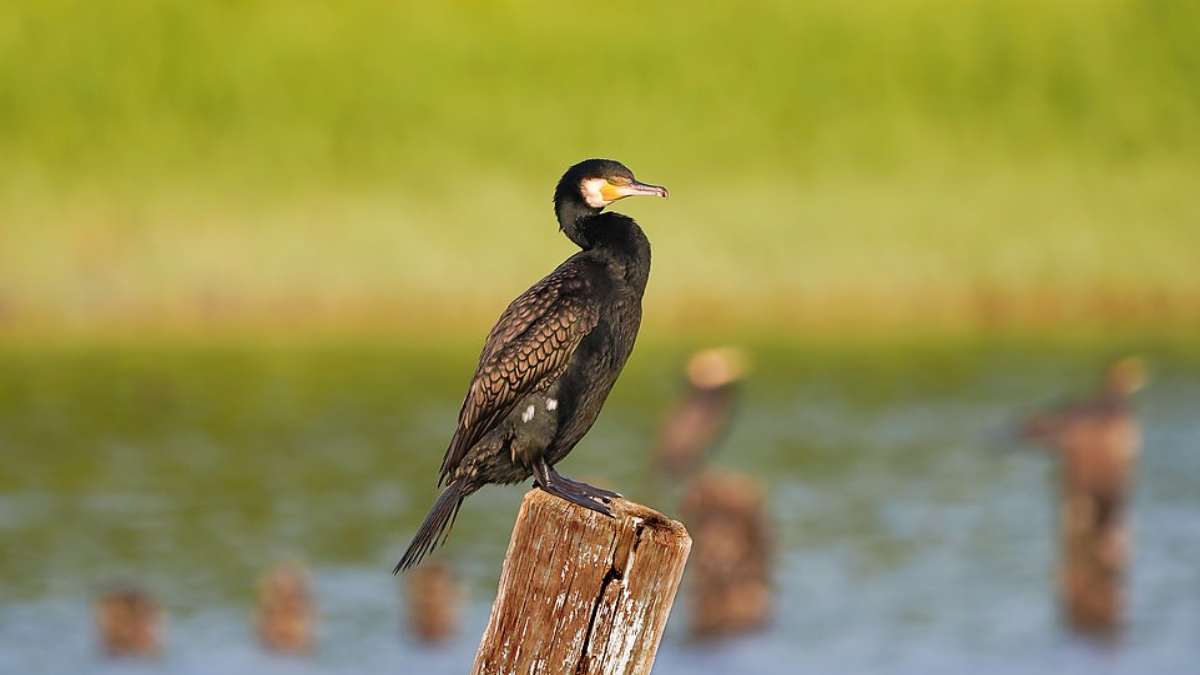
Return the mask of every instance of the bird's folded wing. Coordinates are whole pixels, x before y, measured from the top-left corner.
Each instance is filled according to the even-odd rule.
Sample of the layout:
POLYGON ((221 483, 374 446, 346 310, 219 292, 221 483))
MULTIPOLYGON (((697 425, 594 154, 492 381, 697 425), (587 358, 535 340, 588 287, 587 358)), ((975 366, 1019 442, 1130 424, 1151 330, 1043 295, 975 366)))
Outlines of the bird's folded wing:
POLYGON ((445 455, 440 474, 439 485, 448 481, 469 449, 508 415, 522 397, 545 388, 561 376, 582 339, 594 329, 599 319, 597 304, 589 299, 587 278, 577 269, 565 264, 514 300, 502 315, 486 341, 479 363, 460 412, 457 428, 445 455))

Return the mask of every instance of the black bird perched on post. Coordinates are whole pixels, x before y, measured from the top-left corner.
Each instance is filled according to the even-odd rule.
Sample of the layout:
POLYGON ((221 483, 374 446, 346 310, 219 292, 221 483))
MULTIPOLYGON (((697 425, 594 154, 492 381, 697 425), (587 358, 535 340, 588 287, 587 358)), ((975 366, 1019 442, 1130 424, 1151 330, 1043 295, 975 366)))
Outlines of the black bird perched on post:
POLYGON ((560 230, 582 249, 518 297, 505 309, 486 340, 440 471, 439 485, 446 485, 393 572, 413 567, 444 538, 463 499, 488 483, 518 483, 533 475, 537 486, 553 495, 610 516, 608 504, 617 494, 565 478, 552 468, 587 434, 631 352, 641 320, 641 302, 649 274, 651 246, 633 218, 602 210, 616 200, 635 195, 668 196, 666 188, 637 182, 629 168, 613 160, 589 159, 570 167, 559 181, 553 199, 560 230))

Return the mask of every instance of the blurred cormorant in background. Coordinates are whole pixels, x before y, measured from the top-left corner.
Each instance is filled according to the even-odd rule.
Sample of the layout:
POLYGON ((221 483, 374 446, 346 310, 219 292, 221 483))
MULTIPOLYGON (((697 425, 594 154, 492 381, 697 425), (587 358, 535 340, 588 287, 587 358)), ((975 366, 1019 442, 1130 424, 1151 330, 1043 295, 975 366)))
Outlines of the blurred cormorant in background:
POLYGON ((706 455, 727 432, 737 401, 739 386, 746 371, 746 357, 741 350, 731 347, 702 349, 691 356, 686 366, 687 391, 667 414, 660 428, 658 442, 654 455, 659 466, 670 474, 682 476, 699 468, 705 463, 706 455))
POLYGON ((1031 416, 1023 425, 1022 434, 1027 440, 1035 441, 1055 450, 1064 460, 1063 482, 1065 491, 1084 493, 1096 500, 1096 519, 1101 523, 1122 506, 1126 493, 1132 459, 1139 450, 1141 433, 1132 403, 1132 396, 1145 386, 1146 378, 1145 365, 1139 357, 1125 357, 1109 365, 1099 391, 1090 398, 1031 416))

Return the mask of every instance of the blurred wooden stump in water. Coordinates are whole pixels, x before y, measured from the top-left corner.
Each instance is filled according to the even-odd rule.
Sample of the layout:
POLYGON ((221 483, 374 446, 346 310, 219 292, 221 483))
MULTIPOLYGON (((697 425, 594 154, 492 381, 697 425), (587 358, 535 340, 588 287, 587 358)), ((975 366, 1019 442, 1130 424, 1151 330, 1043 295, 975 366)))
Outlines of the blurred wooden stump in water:
POLYGON ((695 549, 689 571, 688 590, 691 634, 702 639, 744 632, 762 626, 770 617, 770 536, 766 513, 765 491, 757 481, 745 475, 708 470, 694 477, 687 485, 681 507, 683 517, 694 537, 695 549))
POLYGON ((444 563, 430 561, 407 573, 407 591, 408 623, 412 632, 422 641, 436 643, 451 637, 457 630, 459 618, 459 609, 462 593, 452 569, 444 563))
POLYGON ((1102 635, 1109 634, 1120 628, 1125 606, 1123 582, 1127 566, 1127 542, 1128 532, 1123 513, 1112 513, 1112 522, 1104 522, 1098 513, 1095 496, 1086 494, 1075 494, 1065 498, 1061 517, 1063 560, 1059 580, 1066 618, 1073 627, 1083 632, 1102 635))
POLYGON ((158 655, 161 647, 162 627, 162 612, 157 602, 145 591, 134 588, 125 588, 105 593, 95 603, 95 614, 101 646, 108 655, 115 657, 142 657, 158 655))
POLYGON ((473 673, 613 674, 650 672, 692 542, 683 525, 641 505, 618 499, 612 505, 615 516, 610 518, 535 489, 526 493, 512 534, 490 619, 476 657, 473 673))
POLYGON ((1103 388, 1092 400, 1033 418, 1026 426, 1026 434, 1051 446, 1059 456, 1061 562, 1058 581, 1065 618, 1079 632, 1109 636, 1121 627, 1125 606, 1124 582, 1129 561, 1129 533, 1126 515, 1131 483, 1142 435, 1129 398, 1142 387, 1146 376, 1140 358, 1125 358, 1114 363, 1108 370, 1103 388))
POLYGON ((1136 422, 1130 419, 1124 421, 1111 437, 1082 438, 1062 448, 1060 526, 1062 565, 1060 573, 1060 585, 1066 617, 1072 626, 1084 632, 1102 634, 1118 630, 1125 614, 1124 581, 1127 572, 1129 532, 1126 513, 1131 477, 1139 443, 1136 422))
POLYGON ((293 564, 284 564, 276 567, 263 577, 259 584, 256 622, 258 636, 262 645, 270 651, 292 654, 306 654, 313 648, 315 613, 308 575, 301 566, 293 564))

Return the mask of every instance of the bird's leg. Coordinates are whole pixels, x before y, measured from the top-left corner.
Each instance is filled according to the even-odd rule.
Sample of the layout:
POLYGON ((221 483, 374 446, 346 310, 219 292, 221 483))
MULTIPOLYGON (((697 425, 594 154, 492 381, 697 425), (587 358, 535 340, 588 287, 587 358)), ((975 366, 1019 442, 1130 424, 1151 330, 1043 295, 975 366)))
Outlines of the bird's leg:
POLYGON ((614 515, 606 503, 612 500, 597 493, 596 488, 563 478, 548 465, 543 458, 538 458, 532 465, 535 478, 535 484, 541 489, 567 501, 610 517, 614 515))

